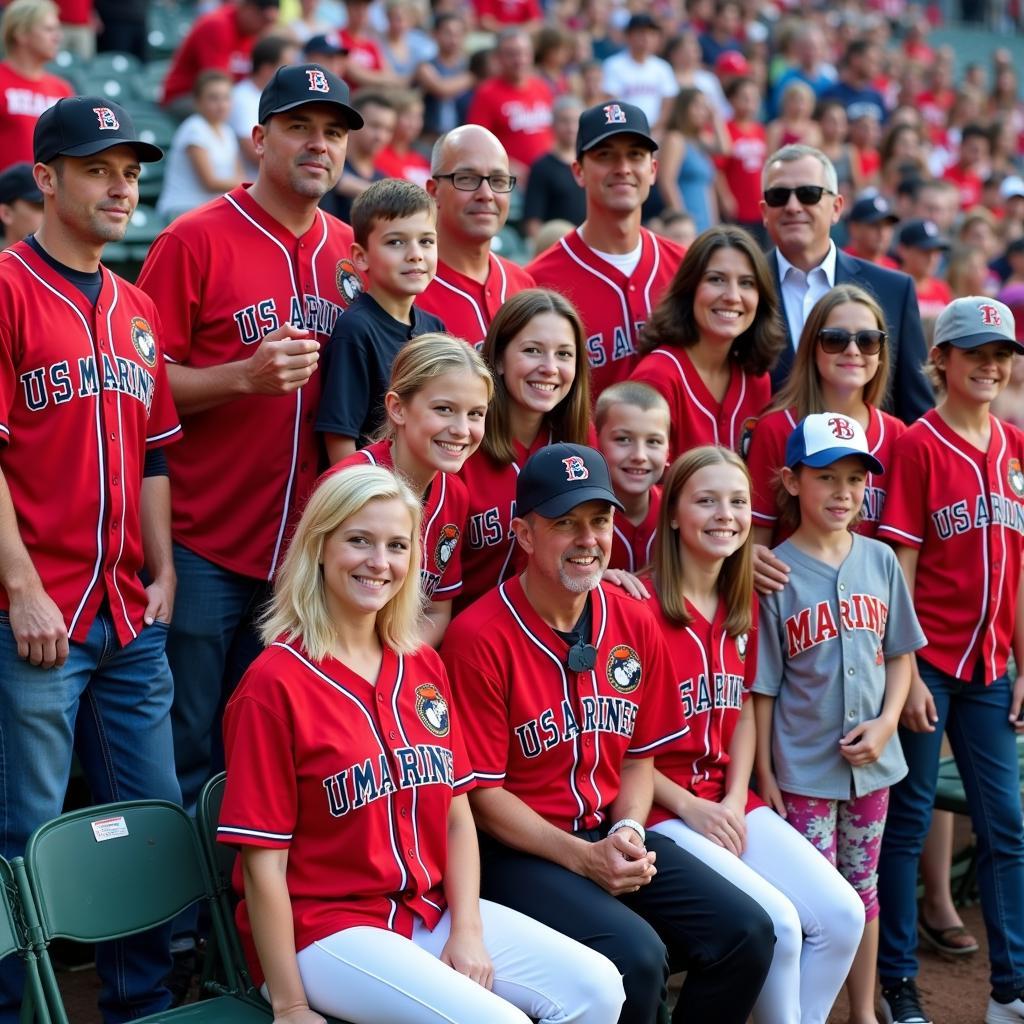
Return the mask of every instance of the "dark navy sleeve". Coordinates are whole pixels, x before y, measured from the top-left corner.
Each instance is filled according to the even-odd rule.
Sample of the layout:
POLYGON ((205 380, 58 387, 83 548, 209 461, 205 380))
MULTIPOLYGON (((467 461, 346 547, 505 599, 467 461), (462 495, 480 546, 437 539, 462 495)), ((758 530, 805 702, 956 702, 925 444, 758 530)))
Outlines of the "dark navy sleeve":
POLYGON ((368 350, 372 345, 372 331, 366 319, 354 307, 336 321, 330 342, 330 358, 327 363, 316 427, 317 432, 329 433, 355 440, 359 438, 362 425, 369 414, 369 402, 372 391, 371 370, 368 350))

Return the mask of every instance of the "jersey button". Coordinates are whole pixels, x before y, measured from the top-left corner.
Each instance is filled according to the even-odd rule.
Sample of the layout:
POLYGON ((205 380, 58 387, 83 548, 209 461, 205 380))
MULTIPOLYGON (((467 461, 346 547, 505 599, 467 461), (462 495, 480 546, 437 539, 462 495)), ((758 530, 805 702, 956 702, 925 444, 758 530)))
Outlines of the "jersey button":
POLYGON ((855 674, 855 670, 852 666, 851 668, 848 668, 847 673, 849 676, 853 676, 855 674))
POLYGON ((848 712, 848 718, 851 720, 855 719, 856 716, 855 711, 852 710, 848 712))
POLYGON ((110 436, 110 440, 112 441, 116 440, 116 433, 112 432, 111 432, 110 436))
POLYGON ((377 694, 377 699, 379 703, 383 703, 384 701, 384 696, 381 692, 377 694))
POLYGON ((406 808, 402 808, 400 812, 401 817, 406 818, 408 817, 408 812, 406 808))
POLYGON ((841 591, 845 591, 846 587, 844 583, 840 583, 838 589, 841 591))
POLYGON ((397 734, 395 730, 390 730, 389 733, 389 738, 393 740, 397 738, 397 734))

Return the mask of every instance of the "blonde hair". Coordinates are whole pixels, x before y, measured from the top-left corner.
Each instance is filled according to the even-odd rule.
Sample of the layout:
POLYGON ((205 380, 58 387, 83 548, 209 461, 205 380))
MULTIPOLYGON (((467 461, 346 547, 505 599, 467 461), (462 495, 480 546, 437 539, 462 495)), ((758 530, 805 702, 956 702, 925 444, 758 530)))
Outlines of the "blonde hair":
POLYGON ((645 412, 655 410, 663 412, 670 423, 671 414, 668 404, 664 397, 650 385, 638 381, 626 380, 612 385, 602 391, 597 400, 594 411, 594 422, 596 431, 600 432, 604 425, 612 408, 620 404, 631 406, 645 412))
MULTIPOLYGON (((819 299, 809 313, 802 332, 792 367, 786 381, 765 412, 795 407, 798 419, 826 411, 819 372, 816 361, 818 342, 817 335, 825 327, 832 312, 841 305, 853 303, 865 306, 873 315, 879 330, 887 332, 884 313, 879 304, 868 292, 854 285, 842 284, 834 287, 819 299)), ((881 406, 886 398, 889 385, 890 343, 888 337, 880 349, 878 366, 873 377, 863 388, 863 400, 868 406, 881 406)))
POLYGON ((310 497, 292 539, 275 584, 273 597, 259 618, 259 632, 267 645, 283 634, 288 642, 296 640, 314 661, 325 658, 337 634, 325 598, 322 565, 323 549, 327 537, 372 501, 399 500, 410 513, 411 525, 409 572, 396 593, 376 615, 376 631, 382 644, 403 655, 420 647, 419 626, 421 611, 420 573, 421 555, 421 505, 407 485, 395 474, 383 467, 353 466, 323 479, 310 497))
POLYGON ((0 31, 4 50, 8 55, 16 42, 16 35, 33 30, 49 14, 59 19, 59 7, 51 0, 14 0, 5 9, 0 20, 0 31))
MULTIPOLYGON (((669 621, 681 625, 688 625, 693 618, 687 610, 682 589, 683 556, 677 528, 671 525, 678 499, 685 485, 696 472, 709 466, 726 465, 739 469, 745 481, 748 491, 752 491, 751 476, 741 457, 731 450, 720 446, 708 445, 692 449, 675 460, 665 478, 653 554, 653 580, 662 610, 669 621)), ((750 530, 742 545, 725 559, 717 581, 718 593, 726 608, 725 631, 734 638, 751 630, 753 619, 753 531, 750 530)))
MULTIPOLYGON (((446 373, 463 371, 474 375, 485 383, 489 405, 494 395, 494 383, 490 370, 479 353, 467 342, 444 333, 428 333, 416 337, 401 348, 392 365, 389 393, 394 393, 404 405, 434 379, 446 373)), ((378 434, 378 439, 393 439, 398 431, 388 416, 378 434)))

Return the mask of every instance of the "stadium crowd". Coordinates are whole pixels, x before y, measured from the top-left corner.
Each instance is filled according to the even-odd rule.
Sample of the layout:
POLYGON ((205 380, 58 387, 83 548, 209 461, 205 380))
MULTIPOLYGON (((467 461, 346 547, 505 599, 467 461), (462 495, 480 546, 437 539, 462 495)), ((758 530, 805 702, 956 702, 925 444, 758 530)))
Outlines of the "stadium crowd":
MULTIPOLYGON (((932 813, 943 740, 951 747, 969 803, 991 970, 985 1024, 1024 1022, 1024 846, 1018 744, 1024 727, 1024 171, 1024 106, 1009 51, 965 67, 930 37, 939 9, 887 3, 557 0, 234 0, 192 8, 108 0, 10 0, 0 25, 0 783, 4 858, 20 857, 33 830, 61 812, 75 754, 96 803, 158 797, 194 810, 205 782, 228 769, 218 839, 236 849, 237 922, 251 973, 280 1024, 530 1020, 653 1024, 666 1010, 668 975, 685 970, 673 1021, 825 1024, 844 984, 853 1023, 930 1024, 916 984, 918 940, 956 957, 978 952, 949 894, 952 816, 932 813), (177 24, 175 45, 149 28, 177 24)), ((103 1017, 113 1024, 160 1011, 187 994, 207 928, 194 907, 162 927, 96 948, 103 1017)), ((0 963, 0 1022, 18 1021, 23 972, 14 957, 0 963)))

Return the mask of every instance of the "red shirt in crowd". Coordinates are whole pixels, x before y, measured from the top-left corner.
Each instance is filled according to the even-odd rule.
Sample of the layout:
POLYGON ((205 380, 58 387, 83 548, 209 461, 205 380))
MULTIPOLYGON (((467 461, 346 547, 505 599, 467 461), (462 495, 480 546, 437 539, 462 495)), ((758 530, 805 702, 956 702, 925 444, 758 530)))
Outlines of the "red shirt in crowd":
POLYGON ((967 210, 981 202, 983 183, 981 178, 976 172, 954 165, 945 171, 943 177, 957 185, 960 195, 960 201, 961 209, 967 210))
POLYGON ((897 270, 900 269, 899 264, 890 257, 884 254, 880 254, 876 257, 872 257, 857 250, 855 246, 851 245, 844 248, 844 252, 857 258, 884 268, 897 270))
POLYGON ((430 163, 428 159, 418 152, 411 149, 403 153, 397 153, 389 146, 381 150, 375 158, 375 167, 386 176, 410 181, 424 188, 426 183, 430 176, 430 163))
POLYGON ((33 133, 38 117, 61 98, 73 95, 75 91, 71 85, 60 77, 47 73, 36 79, 25 78, 6 62, 0 62, 0 170, 18 162, 33 162, 33 133))
POLYGON ((538 77, 530 77, 521 85, 514 85, 498 77, 486 80, 477 88, 468 112, 467 121, 484 126, 495 134, 505 149, 510 159, 528 167, 553 148, 554 142, 552 127, 552 94, 549 85, 538 77))
POLYGON ((489 16, 501 25, 517 25, 540 20, 543 16, 538 0, 475 0, 474 6, 479 20, 489 16))
POLYGON ((732 142, 731 154, 723 159, 723 169, 726 181, 737 203, 735 219, 742 223, 761 223, 760 201, 762 196, 761 176, 767 154, 765 125, 758 122, 742 124, 730 120, 726 126, 732 142))
POLYGON ((936 318, 954 299, 950 286, 944 280, 937 278, 929 278, 922 281, 915 280, 915 287, 918 300, 920 316, 924 318, 936 318))

